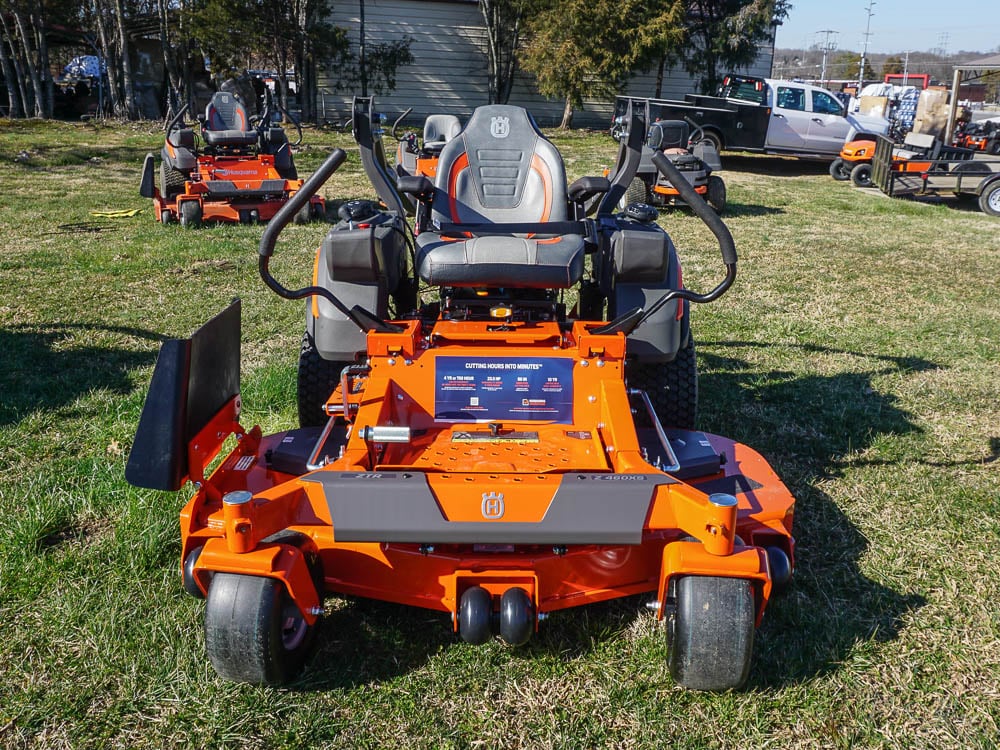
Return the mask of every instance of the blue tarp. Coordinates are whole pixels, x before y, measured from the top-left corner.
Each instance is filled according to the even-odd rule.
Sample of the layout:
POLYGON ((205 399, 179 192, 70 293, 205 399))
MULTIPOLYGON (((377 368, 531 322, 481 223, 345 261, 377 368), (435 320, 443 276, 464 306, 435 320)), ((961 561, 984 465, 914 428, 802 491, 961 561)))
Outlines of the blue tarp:
POLYGON ((89 55, 84 56, 77 56, 68 64, 63 69, 63 75, 69 77, 88 78, 98 78, 99 72, 106 73, 106 65, 97 56, 89 55))

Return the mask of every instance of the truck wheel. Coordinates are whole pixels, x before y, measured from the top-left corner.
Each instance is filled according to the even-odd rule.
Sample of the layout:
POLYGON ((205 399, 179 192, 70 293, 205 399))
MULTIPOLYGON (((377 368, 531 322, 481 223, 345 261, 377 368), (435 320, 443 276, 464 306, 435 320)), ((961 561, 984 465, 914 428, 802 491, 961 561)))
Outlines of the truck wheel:
POLYGON ((204 623, 207 654, 216 672, 225 679, 254 684, 281 685, 295 678, 300 671, 316 630, 316 625, 309 625, 281 582, 272 578, 228 573, 215 573, 208 591, 204 623))
POLYGON ((707 130, 702 133, 700 140, 702 141, 706 141, 710 143, 717 153, 721 153, 723 146, 721 137, 713 131, 707 130))
POLYGON ((870 163, 862 163, 855 166, 851 171, 850 178, 854 186, 864 188, 871 187, 872 183, 871 177, 872 167, 870 163))
POLYGON ((727 195, 725 183, 722 178, 716 175, 710 175, 707 179, 707 185, 706 202, 713 208, 717 214, 722 214, 725 208, 727 195))
POLYGON ((326 360, 319 354, 309 333, 305 332, 302 339, 297 374, 297 397, 299 421, 301 427, 318 426, 325 424, 328 418, 322 408, 339 383, 342 370, 351 363, 326 360))
POLYGON ((694 429, 697 416, 698 390, 695 347, 693 336, 689 334, 687 344, 679 349, 673 361, 666 363, 651 363, 629 362, 627 366, 628 386, 645 391, 651 400, 655 412, 664 427, 674 427, 684 429, 694 429))
POLYGON ((979 206, 984 213, 993 216, 1000 216, 1000 180, 987 186, 979 196, 979 206))
POLYGON ((675 681, 685 688, 706 691, 722 691, 741 687, 748 676, 752 654, 755 623, 755 604, 752 583, 747 579, 703 576, 685 576, 676 580, 674 587, 676 608, 667 618, 668 665, 675 681))
POLYGON ((838 181, 846 181, 850 179, 851 175, 851 167, 842 158, 838 157, 830 164, 829 171, 831 176, 838 181))
POLYGON ((650 203, 650 195, 649 190, 645 182, 640 177, 635 177, 627 188, 625 193, 618 205, 619 210, 623 211, 632 203, 650 203))

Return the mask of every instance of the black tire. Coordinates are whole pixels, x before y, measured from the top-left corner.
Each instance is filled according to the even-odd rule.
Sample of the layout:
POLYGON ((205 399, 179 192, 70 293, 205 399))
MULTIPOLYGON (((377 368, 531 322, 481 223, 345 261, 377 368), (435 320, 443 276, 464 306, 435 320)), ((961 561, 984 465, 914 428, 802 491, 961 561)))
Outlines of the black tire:
POLYGON ((631 203, 650 203, 650 197, 649 189, 645 182, 639 177, 635 177, 626 189, 625 193, 618 205, 619 210, 624 211, 631 203))
POLYGON ((313 203, 311 206, 311 219, 315 222, 325 222, 326 218, 325 206, 321 203, 313 203))
POLYGON ((831 176, 838 181, 846 181, 850 179, 851 173, 851 166, 846 163, 842 158, 838 157, 830 164, 829 171, 831 176))
POLYGON ((458 614, 458 631, 461 638, 468 643, 475 645, 481 645, 491 639, 493 635, 491 623, 493 618, 493 604, 491 595, 481 586, 473 586, 465 590, 461 598, 458 614))
POLYGON ((168 165, 165 161, 161 161, 160 166, 160 189, 161 197, 168 201, 174 200, 177 195, 185 192, 186 188, 187 176, 181 171, 168 165))
POLYGON ((872 186, 872 167, 870 163, 862 163, 857 165, 852 169, 850 177, 852 184, 857 187, 867 188, 872 186))
POLYGON ((203 216, 203 212, 199 201, 188 200, 181 203, 180 210, 180 224, 187 228, 197 228, 201 226, 203 216))
POLYGON ((721 153, 723 146, 721 136, 713 131, 704 130, 700 138, 701 141, 706 141, 710 142, 716 151, 716 152, 721 153))
POLYGON ((1000 155, 1000 138, 996 138, 988 142, 985 150, 988 154, 993 155, 1000 155))
POLYGON ((289 682, 299 674, 316 631, 316 625, 309 625, 288 594, 283 584, 275 579, 227 573, 215 573, 208 591, 204 622, 207 654, 216 672, 225 679, 253 684, 280 685, 289 682))
POLYGON ((342 370, 351 363, 325 360, 317 351, 313 340, 309 333, 305 331, 301 344, 297 377, 297 395, 299 422, 301 427, 318 426, 325 424, 329 418, 322 408, 339 383, 342 370))
POLYGON ((305 203, 296 213, 293 218, 294 224, 303 225, 309 223, 311 216, 311 208, 309 203, 305 203))
POLYGON ((707 179, 707 183, 706 202, 714 209, 716 213, 721 215, 725 209, 727 197, 726 186, 722 178, 716 175, 710 175, 707 179))
POLYGON ((686 689, 707 691, 722 691, 741 687, 747 679, 752 655, 755 624, 755 597, 752 583, 747 579, 701 576, 686 576, 676 580, 674 590, 676 607, 667 620, 668 666, 675 681, 686 689))
POLYGON ((163 209, 160 214, 160 222, 164 225, 172 223, 176 219, 174 212, 170 209, 163 209))
POLYGON ((996 181, 985 188, 979 197, 979 206, 983 213, 993 216, 1000 216, 1000 181, 996 181))
POLYGON ((664 427, 672 427, 684 429, 694 429, 697 417, 698 385, 694 336, 688 335, 686 344, 679 349, 673 361, 666 363, 650 363, 630 362, 627 366, 629 387, 645 391, 651 400, 655 412, 664 427))

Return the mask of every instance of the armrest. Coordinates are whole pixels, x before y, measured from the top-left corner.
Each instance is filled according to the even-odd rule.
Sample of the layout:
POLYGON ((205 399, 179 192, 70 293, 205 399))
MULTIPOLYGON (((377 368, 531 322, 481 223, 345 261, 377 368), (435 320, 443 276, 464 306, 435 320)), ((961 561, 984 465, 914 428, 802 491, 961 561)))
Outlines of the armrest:
POLYGON ((415 175, 411 176, 400 176, 397 181, 397 188, 399 192, 413 196, 422 201, 429 201, 433 195, 433 185, 429 179, 424 175, 415 175))
POLYGON ((583 177, 574 181, 568 188, 568 195, 571 200, 576 203, 582 203, 598 195, 602 195, 610 191, 611 183, 606 177, 583 177))

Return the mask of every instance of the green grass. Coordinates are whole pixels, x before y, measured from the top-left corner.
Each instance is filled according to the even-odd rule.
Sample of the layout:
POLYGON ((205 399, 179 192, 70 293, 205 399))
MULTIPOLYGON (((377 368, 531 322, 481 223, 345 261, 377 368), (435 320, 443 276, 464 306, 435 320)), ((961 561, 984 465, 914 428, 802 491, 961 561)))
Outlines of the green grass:
MULTIPOLYGON (((281 691, 224 683, 204 656, 200 603, 182 593, 177 516, 185 496, 135 490, 124 482, 123 469, 161 338, 188 334, 237 295, 243 299, 243 421, 272 431, 294 423, 294 371, 303 321, 302 307, 267 292, 255 271, 260 226, 218 226, 195 231, 159 226, 137 191, 142 157, 163 139, 153 125, 79 125, 0 122, 0 636, 0 745, 7 747, 666 747, 693 748, 807 747, 992 748, 1000 744, 1000 582, 996 553, 1000 530, 1000 309, 995 287, 1000 222, 962 207, 892 200, 830 180, 825 165, 766 157, 725 156, 731 227, 740 251, 739 280, 721 301, 695 310, 703 428, 745 441, 764 453, 795 494, 798 571, 790 592, 772 603, 759 635, 747 690, 718 696, 684 692, 668 676, 663 632, 639 598, 558 613, 526 648, 463 645, 438 614, 367 601, 327 600, 328 615, 302 680, 281 691), (135 218, 101 219, 90 211, 143 208, 135 218)), ((687 285, 705 291, 721 276, 712 238, 693 216, 676 211, 662 216, 682 255, 687 285)), ((290 227, 281 238, 273 268, 288 285, 307 280, 320 227, 290 227)), ((604 134, 555 135, 573 179, 614 162, 614 148, 604 134)), ((354 153, 323 191, 330 201, 370 195, 354 153)), ((351 149, 346 136, 313 129, 296 162, 308 174, 334 145, 351 149)))

